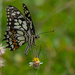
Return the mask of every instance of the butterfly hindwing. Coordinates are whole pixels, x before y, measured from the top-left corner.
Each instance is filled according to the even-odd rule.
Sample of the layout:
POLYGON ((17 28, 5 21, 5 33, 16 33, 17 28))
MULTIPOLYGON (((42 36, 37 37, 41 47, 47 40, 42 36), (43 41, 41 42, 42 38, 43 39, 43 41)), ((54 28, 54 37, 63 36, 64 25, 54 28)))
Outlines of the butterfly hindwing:
POLYGON ((28 41, 28 36, 21 30, 16 29, 12 29, 8 31, 6 31, 5 36, 5 37, 7 41, 8 46, 7 47, 11 49, 9 50, 12 50, 17 49, 28 41))

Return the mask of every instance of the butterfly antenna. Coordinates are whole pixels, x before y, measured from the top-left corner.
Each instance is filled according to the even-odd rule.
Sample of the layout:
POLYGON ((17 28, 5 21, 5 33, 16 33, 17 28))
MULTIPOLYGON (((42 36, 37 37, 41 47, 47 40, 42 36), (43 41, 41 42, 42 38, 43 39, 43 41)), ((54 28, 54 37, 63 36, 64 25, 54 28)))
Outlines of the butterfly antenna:
MULTIPOLYGON (((37 56, 35 56, 39 58, 42 47, 42 46, 38 38, 39 45, 40 44, 38 52, 37 51, 37 56)), ((36 33, 38 34, 37 30, 36 33)))
POLYGON ((39 34, 38 35, 46 33, 54 32, 54 30, 51 31, 43 32, 39 34))

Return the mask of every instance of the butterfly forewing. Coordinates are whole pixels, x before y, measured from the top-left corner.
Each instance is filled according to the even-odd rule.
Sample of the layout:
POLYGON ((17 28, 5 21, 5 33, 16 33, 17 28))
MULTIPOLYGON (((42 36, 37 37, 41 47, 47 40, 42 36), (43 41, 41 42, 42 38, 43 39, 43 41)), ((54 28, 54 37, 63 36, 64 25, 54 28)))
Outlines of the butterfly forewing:
POLYGON ((21 46, 28 41, 28 37, 27 33, 28 29, 29 29, 27 24, 25 18, 19 10, 13 6, 8 6, 6 10, 7 16, 7 30, 5 34, 5 40, 7 40, 8 47, 7 45, 7 47, 12 49, 10 50, 17 49, 21 46))
POLYGON ((30 13, 26 5, 24 4, 23 3, 23 8, 25 16, 26 21, 27 19, 27 25, 28 23, 31 33, 31 34, 35 35, 35 31, 33 23, 31 17, 30 13))
POLYGON ((8 6, 6 10, 7 16, 7 23, 8 29, 15 28, 19 29, 26 30, 28 29, 27 24, 25 18, 19 10, 13 6, 8 6))

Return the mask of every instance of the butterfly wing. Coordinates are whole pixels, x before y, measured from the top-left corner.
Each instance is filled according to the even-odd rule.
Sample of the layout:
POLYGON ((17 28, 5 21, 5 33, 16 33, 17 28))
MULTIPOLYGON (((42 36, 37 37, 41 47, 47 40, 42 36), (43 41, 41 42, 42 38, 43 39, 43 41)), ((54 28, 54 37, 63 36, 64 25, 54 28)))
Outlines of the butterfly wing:
POLYGON ((29 11, 26 5, 24 4, 23 3, 23 8, 25 16, 25 18, 27 22, 27 24, 28 24, 30 29, 31 35, 35 35, 35 31, 32 19, 31 20, 31 16, 29 11))
POLYGON ((26 22, 25 17, 23 15, 16 7, 12 6, 8 6, 6 10, 7 16, 7 25, 8 29, 15 28, 20 29, 26 31, 28 30, 28 26, 26 22))
POLYGON ((7 46, 8 44, 7 48, 10 48, 10 50, 18 49, 18 48, 28 41, 28 38, 26 34, 21 30, 16 29, 12 29, 8 31, 6 31, 5 35, 5 39, 3 40, 7 40, 7 46))
POLYGON ((28 41, 28 37, 27 32, 29 28, 27 27, 29 27, 26 22, 25 18, 19 10, 13 6, 8 6, 6 10, 7 16, 7 30, 4 36, 5 36, 5 39, 3 40, 7 40, 7 41, 8 46, 6 46, 12 50, 15 49, 17 49, 21 46, 28 41))

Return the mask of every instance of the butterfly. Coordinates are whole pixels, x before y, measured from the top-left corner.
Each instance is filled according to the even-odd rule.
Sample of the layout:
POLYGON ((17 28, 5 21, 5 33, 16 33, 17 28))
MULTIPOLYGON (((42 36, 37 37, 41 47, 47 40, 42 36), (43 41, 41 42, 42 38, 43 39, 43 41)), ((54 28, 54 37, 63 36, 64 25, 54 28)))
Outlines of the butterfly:
POLYGON ((11 51, 18 49, 19 47, 26 43, 27 43, 27 45, 25 51, 25 55, 27 55, 31 46, 34 45, 35 47, 35 40, 39 38, 39 35, 35 35, 35 30, 32 19, 31 18, 30 12, 29 11, 26 5, 24 3, 23 5, 24 15, 15 7, 10 5, 6 8, 7 20, 7 29, 4 36, 5 36, 5 39, 2 39, 4 40, 2 41, 7 40, 6 44, 7 42, 7 47, 5 48, 10 48, 11 51))

